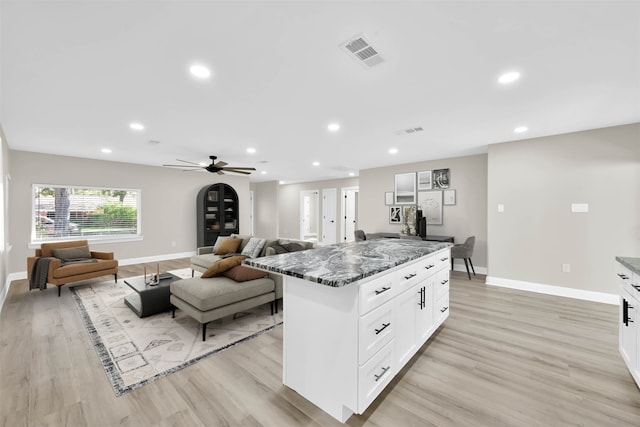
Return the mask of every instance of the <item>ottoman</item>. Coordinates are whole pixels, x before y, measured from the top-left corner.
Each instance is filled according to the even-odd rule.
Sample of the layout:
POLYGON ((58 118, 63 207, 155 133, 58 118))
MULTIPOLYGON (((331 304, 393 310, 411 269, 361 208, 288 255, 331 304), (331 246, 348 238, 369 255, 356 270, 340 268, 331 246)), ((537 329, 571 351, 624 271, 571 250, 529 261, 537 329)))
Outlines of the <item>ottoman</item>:
POLYGON ((267 303, 271 303, 271 314, 274 314, 275 290, 274 280, 268 277, 241 282, 237 282, 232 279, 222 276, 208 278, 194 278, 178 280, 170 284, 170 301, 173 306, 173 314, 175 318, 175 308, 179 308, 202 325, 202 339, 206 341, 206 326, 208 322, 267 303))

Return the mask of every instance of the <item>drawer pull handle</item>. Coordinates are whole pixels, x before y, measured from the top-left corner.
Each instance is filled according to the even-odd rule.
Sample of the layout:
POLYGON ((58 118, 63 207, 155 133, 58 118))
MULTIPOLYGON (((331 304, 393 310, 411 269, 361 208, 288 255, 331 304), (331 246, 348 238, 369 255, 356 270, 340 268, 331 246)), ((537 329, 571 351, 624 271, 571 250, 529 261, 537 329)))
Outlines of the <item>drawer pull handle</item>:
POLYGON ((442 281, 441 284, 444 285, 447 283, 448 283, 448 279, 446 279, 442 281))
POLYGON ((442 308, 444 309, 439 310, 443 313, 446 312, 448 310, 448 306, 444 307, 442 308))
POLYGON ((406 276, 403 277, 407 280, 409 280, 417 275, 417 273, 413 273, 411 274, 410 274, 406 276))
POLYGON ((434 267, 434 265, 433 264, 423 267, 426 269, 430 269, 434 267))
POLYGON ((374 375, 375 379, 376 382, 384 376, 390 368, 390 366, 387 366, 382 368, 382 372, 378 375, 374 375))
POLYGON ((385 324, 385 323, 382 324, 382 328, 379 329, 375 329, 375 334, 377 335, 383 331, 385 329, 390 326, 391 323, 389 322, 385 324))
POLYGON ((391 289, 390 287, 383 287, 382 289, 376 290, 375 289, 375 294, 378 295, 387 291, 391 289))
POLYGON ((445 261, 448 260, 448 257, 444 257, 446 258, 441 258, 441 261, 445 261))
POLYGON ((617 275, 624 280, 628 280, 629 279, 626 275, 618 273, 617 275))

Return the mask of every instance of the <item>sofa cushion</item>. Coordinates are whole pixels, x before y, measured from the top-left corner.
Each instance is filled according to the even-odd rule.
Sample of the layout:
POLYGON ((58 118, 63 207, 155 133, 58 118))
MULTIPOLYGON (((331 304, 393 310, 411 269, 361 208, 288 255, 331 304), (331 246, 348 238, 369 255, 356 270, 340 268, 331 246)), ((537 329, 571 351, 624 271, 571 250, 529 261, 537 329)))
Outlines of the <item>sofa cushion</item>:
POLYGON ((88 240, 77 240, 75 241, 59 242, 49 243, 45 243, 41 244, 40 254, 36 253, 38 256, 49 257, 53 257, 53 252, 52 254, 53 249, 62 248, 67 248, 79 246, 88 246, 88 240))
POLYGON ((218 247, 215 252, 216 255, 221 255, 225 254, 238 252, 238 248, 242 242, 242 239, 230 238, 222 241, 218 247))
POLYGON ((276 244, 280 241, 277 239, 266 239, 265 244, 259 256, 262 257, 262 256, 266 256, 266 252, 268 248, 269 247, 274 244, 276 244))
POLYGON ((274 281, 269 278, 264 278, 242 282, 238 282, 226 277, 225 276, 210 278, 195 278, 179 280, 170 284, 170 290, 172 295, 177 297, 201 311, 205 311, 210 310, 250 298, 269 293, 274 291, 275 287, 274 281))
POLYGON ((268 256, 269 255, 281 254, 291 252, 301 251, 305 249, 300 243, 296 242, 290 242, 292 243, 276 244, 271 245, 269 249, 264 253, 268 256))
POLYGON ((224 272, 223 275, 237 282, 243 282, 257 279, 262 278, 268 276, 267 272, 257 269, 241 265, 238 265, 224 272))
POLYGON ((84 245, 82 246, 78 246, 66 248, 56 248, 52 249, 52 253, 54 257, 64 260, 83 259, 92 258, 92 256, 88 245, 84 245))
POLYGON ((231 238, 231 236, 218 236, 213 246, 213 252, 215 252, 222 242, 227 239, 231 238))
POLYGON ((241 264, 246 257, 244 256, 233 256, 226 258, 222 259, 215 262, 204 272, 203 272, 201 277, 208 278, 220 275, 226 271, 233 267, 241 264))
POLYGON ((242 251, 241 254, 246 256, 250 258, 254 258, 258 257, 264 246, 267 239, 252 237, 242 251))
POLYGON ((86 263, 75 263, 67 264, 53 270, 53 278, 58 279, 62 279, 73 276, 84 274, 93 273, 98 271, 109 270, 118 267, 118 260, 97 260, 96 262, 86 263))
POLYGON ((252 237, 251 235, 232 234, 231 237, 241 239, 242 241, 238 249, 238 252, 241 252, 246 246, 252 237))
POLYGON ((190 257, 190 263, 199 267, 206 269, 210 266, 215 262, 221 259, 221 256, 211 253, 206 254, 198 255, 190 257))

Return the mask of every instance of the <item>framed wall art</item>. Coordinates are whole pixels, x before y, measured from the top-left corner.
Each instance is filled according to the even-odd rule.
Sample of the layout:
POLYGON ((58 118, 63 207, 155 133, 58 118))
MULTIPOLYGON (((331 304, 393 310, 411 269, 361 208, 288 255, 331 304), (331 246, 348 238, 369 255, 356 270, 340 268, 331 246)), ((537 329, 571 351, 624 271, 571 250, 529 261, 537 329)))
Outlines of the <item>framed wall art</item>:
POLYGON ((433 170, 433 189, 445 189, 449 188, 450 184, 450 180, 449 169, 441 169, 433 170))
POLYGON ((455 205, 456 203, 456 191, 454 190, 444 190, 443 193, 443 205, 455 205))
POLYGON ((385 205, 387 205, 389 206, 394 204, 394 192, 385 192, 385 205))
POLYGON ((443 222, 442 195, 442 191, 426 191, 418 193, 418 207, 422 212, 423 217, 426 217, 426 225, 441 225, 443 222))
POLYGON ((432 171, 421 171, 423 172, 418 172, 417 175, 418 191, 432 190, 432 171))
POLYGON ((412 173, 395 174, 394 200, 394 204, 399 205, 412 204, 416 203, 416 172, 410 172, 412 173))
POLYGON ((391 206, 389 209, 389 223, 392 224, 402 224, 402 208, 398 206, 391 206))

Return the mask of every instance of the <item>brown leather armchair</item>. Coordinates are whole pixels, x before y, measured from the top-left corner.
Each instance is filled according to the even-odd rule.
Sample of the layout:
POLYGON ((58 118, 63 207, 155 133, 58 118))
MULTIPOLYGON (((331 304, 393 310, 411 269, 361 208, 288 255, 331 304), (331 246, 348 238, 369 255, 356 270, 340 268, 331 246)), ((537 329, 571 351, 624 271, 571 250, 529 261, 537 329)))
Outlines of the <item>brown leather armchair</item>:
POLYGON ((60 296, 61 288, 65 284, 107 275, 113 274, 117 283, 118 261, 114 259, 114 252, 88 251, 88 240, 73 241, 49 243, 42 243, 40 249, 35 249, 35 256, 27 258, 27 270, 28 278, 30 282, 34 273, 34 267, 36 260, 42 257, 54 257, 49 262, 46 280, 46 284, 55 284, 58 288, 58 296, 60 296), (76 258, 71 255, 76 249, 81 254, 84 248, 81 247, 86 247, 85 251, 92 258, 84 260, 92 262, 78 262, 76 258), (65 258, 65 254, 70 255, 70 259, 65 258))

